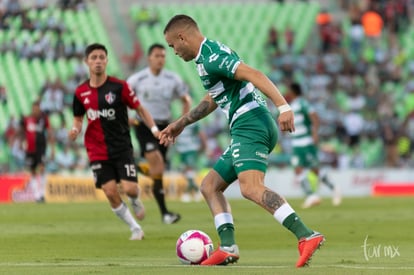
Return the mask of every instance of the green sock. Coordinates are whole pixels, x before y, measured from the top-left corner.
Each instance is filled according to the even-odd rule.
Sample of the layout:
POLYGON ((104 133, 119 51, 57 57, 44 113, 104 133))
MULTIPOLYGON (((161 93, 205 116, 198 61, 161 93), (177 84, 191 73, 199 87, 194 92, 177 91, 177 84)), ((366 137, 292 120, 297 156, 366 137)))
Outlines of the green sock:
POLYGON ((230 223, 226 223, 218 227, 217 231, 219 235, 221 243, 220 242, 220 246, 230 246, 234 244, 235 244, 234 231, 234 225, 230 223))
POLYGON ((291 213, 283 222, 283 226, 285 227, 293 233, 295 234, 295 236, 299 239, 301 238, 310 236, 314 232, 310 229, 304 224, 296 213, 291 213))

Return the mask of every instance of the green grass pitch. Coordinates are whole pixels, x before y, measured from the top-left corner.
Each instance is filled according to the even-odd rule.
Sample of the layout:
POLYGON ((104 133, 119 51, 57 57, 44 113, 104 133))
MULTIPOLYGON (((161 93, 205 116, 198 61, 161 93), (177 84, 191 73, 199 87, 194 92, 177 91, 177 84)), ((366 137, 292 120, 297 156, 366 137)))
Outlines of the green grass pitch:
POLYGON ((310 267, 298 270, 294 267, 298 256, 296 239, 292 234, 277 223, 272 216, 247 200, 231 200, 236 228, 236 239, 240 248, 241 258, 237 264, 219 267, 187 266, 180 264, 175 254, 175 243, 180 234, 189 229, 200 229, 209 234, 217 247, 218 239, 212 218, 205 203, 183 203, 175 201, 169 201, 170 208, 181 213, 183 218, 178 224, 170 225, 162 224, 155 201, 145 201, 148 216, 141 223, 146 233, 144 241, 129 241, 129 229, 114 216, 106 202, 62 204, 8 204, 0 205, 0 274, 196 274, 377 274, 414 274, 414 233, 413 197, 403 198, 361 198, 345 199, 340 207, 332 207, 326 198, 319 207, 305 210, 300 208, 301 200, 290 200, 291 204, 306 223, 312 228, 325 234, 327 239, 326 243, 314 256, 310 267))

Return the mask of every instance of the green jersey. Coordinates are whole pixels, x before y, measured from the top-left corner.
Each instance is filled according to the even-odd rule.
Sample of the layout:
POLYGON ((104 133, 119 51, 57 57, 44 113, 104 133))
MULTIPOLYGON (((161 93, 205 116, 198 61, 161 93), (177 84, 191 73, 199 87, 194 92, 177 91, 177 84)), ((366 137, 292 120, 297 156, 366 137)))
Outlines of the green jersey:
POLYGON ((177 151, 177 152, 182 153, 192 151, 198 151, 201 149, 200 130, 199 124, 195 123, 191 124, 184 128, 183 132, 177 137, 175 144, 174 144, 177 151))
POLYGON ((295 125, 295 131, 291 134, 292 138, 292 147, 302 147, 314 144, 312 134, 312 123, 310 119, 310 114, 315 112, 312 107, 306 99, 299 97, 292 101, 290 105, 294 113, 295 125))
POLYGON ((265 101, 255 88, 252 83, 236 80, 234 79, 234 75, 238 66, 242 62, 239 56, 232 50, 228 47, 217 41, 205 39, 202 43, 198 54, 195 59, 198 73, 204 87, 215 102, 223 111, 228 119, 229 127, 233 125, 234 121, 242 115, 256 108, 261 108, 268 111, 265 101))

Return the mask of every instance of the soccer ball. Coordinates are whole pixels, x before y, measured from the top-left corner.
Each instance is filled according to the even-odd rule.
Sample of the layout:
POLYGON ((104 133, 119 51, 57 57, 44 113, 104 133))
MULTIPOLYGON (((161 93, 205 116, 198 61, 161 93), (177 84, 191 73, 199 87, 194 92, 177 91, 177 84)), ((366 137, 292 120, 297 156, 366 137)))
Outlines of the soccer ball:
POLYGON ((176 245, 176 253, 180 262, 184 264, 192 264, 194 265, 199 264, 210 256, 213 251, 213 244, 211 238, 207 234, 202 231, 198 230, 188 230, 182 234, 178 239, 176 245))

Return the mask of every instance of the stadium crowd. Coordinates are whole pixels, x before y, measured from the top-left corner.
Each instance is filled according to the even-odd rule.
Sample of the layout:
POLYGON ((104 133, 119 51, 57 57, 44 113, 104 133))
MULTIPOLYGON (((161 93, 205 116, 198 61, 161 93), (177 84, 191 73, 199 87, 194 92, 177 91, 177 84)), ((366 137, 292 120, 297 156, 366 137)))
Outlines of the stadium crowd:
MULTIPOLYGON (((392 167, 401 167, 413 164, 413 105, 405 105, 414 91, 414 61, 408 58, 402 43, 405 33, 413 26, 409 19, 413 9, 413 2, 404 0, 384 1, 345 1, 335 9, 321 11, 316 20, 316 32, 319 37, 316 50, 306 49, 298 53, 292 52, 283 43, 284 39, 274 30, 269 30, 269 37, 266 47, 270 64, 273 69, 269 75, 275 83, 281 83, 282 87, 287 86, 290 81, 295 80, 302 84, 307 97, 316 108, 321 118, 321 159, 325 164, 340 168, 358 168, 383 166, 392 167)), ((286 138, 280 151, 288 155, 290 148, 286 138)))
MULTIPOLYGON (((320 140, 320 155, 322 163, 335 168, 398 167, 413 165, 414 137, 414 105, 407 104, 414 101, 414 60, 408 58, 402 43, 404 35, 414 26, 410 20, 414 6, 413 1, 407 0, 341 1, 320 12, 315 23, 315 31, 320 39, 311 38, 310 47, 298 52, 292 51, 295 35, 292 30, 269 30, 269 39, 265 46, 269 64, 272 69, 268 76, 284 91, 292 80, 301 83, 308 99, 312 102, 321 117, 320 140), (371 27, 376 24, 377 29, 371 27)), ((70 109, 72 94, 76 85, 86 78, 86 69, 81 61, 85 42, 65 40, 66 27, 62 20, 49 14, 39 21, 35 15, 45 8, 44 1, 37 1, 36 9, 23 9, 18 0, 1 0, 0 5, 0 30, 14 28, 19 35, 0 46, 0 54, 11 52, 23 58, 55 59, 62 58, 75 58, 79 64, 68 80, 55 79, 46 81, 38 94, 43 111, 58 118, 58 125, 55 129, 57 152, 47 163, 49 172, 84 170, 88 167, 87 159, 79 143, 68 142, 66 125, 64 110, 70 109)), ((6 130, 1 135, 2 142, 8 144, 10 151, 9 162, 3 165, 0 171, 20 171, 24 169, 24 153, 21 140, 16 133, 20 126, 20 117, 11 116, 6 130)), ((220 155, 228 138, 227 127, 221 114, 217 113, 217 117, 202 125, 208 139, 207 157, 212 160, 220 155)), ((289 166, 290 145, 288 136, 282 133, 280 142, 271 157, 271 164, 279 166, 289 166)), ((58 8, 78 10, 88 8, 84 1, 57 1, 58 8)), ((0 100, 3 105, 7 104, 7 88, 0 83, 0 100)))

